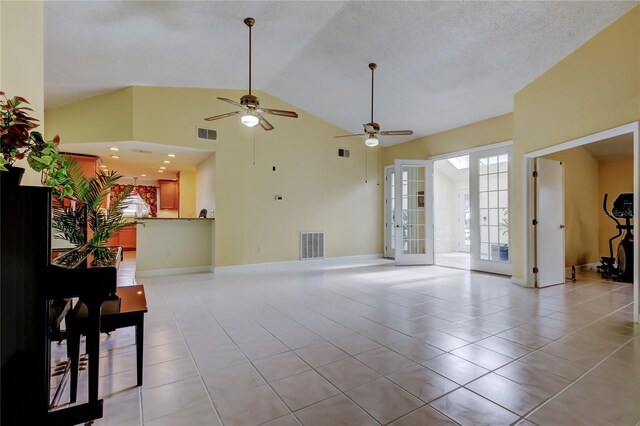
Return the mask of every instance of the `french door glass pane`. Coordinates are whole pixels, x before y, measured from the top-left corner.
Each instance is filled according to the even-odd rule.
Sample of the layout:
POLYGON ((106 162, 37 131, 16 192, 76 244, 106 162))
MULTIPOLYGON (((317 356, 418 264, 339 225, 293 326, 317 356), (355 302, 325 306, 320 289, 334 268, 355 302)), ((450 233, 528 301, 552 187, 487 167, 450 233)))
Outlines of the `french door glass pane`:
POLYGON ((493 155, 484 157, 478 159, 479 184, 478 188, 479 208, 480 259, 485 260, 504 262, 509 262, 509 237, 508 233, 509 219, 508 207, 509 203, 508 195, 509 185, 508 164, 509 158, 508 154, 493 155))
POLYGON ((402 215, 401 219, 402 231, 402 248, 404 254, 425 254, 425 185, 425 166, 403 165, 402 168, 402 215))
POLYGON ((391 196, 390 205, 391 214, 390 229, 390 240, 391 250, 394 251, 395 249, 395 173, 392 171, 390 174, 390 198, 391 196))

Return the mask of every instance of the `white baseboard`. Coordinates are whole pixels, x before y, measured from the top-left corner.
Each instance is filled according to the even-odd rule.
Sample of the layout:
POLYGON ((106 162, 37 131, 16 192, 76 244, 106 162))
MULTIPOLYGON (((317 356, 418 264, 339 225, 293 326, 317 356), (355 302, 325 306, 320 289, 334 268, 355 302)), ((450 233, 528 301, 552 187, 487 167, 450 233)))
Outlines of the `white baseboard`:
POLYGON ((151 277, 162 276, 179 275, 197 273, 209 273, 214 272, 214 266, 199 266, 197 267, 188 267, 176 268, 162 269, 148 270, 144 271, 136 270, 135 277, 151 277))
POLYGON ((528 285, 528 284, 525 279, 517 278, 512 276, 511 279, 511 283, 517 285, 524 287, 533 287, 532 285, 528 285))
MULTIPOLYGON (((600 263, 588 263, 590 264, 576 265, 575 264, 576 271, 596 271, 598 265, 599 267, 600 263)), ((571 267, 567 267, 566 269, 565 267, 565 276, 570 276, 571 274, 571 267)))
POLYGON ((217 266, 215 270, 229 270, 245 268, 258 267, 271 265, 275 266, 280 265, 300 265, 318 263, 327 263, 329 264, 341 261, 366 260, 382 259, 383 255, 381 253, 377 254, 358 255, 346 256, 330 257, 318 259, 293 260, 270 262, 254 263, 237 265, 217 266))

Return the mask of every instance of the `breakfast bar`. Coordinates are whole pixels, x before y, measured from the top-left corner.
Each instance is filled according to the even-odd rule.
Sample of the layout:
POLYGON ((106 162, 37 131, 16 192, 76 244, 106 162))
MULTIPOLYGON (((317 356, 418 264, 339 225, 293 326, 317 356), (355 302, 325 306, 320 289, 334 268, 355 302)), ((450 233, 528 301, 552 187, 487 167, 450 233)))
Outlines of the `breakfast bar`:
POLYGON ((202 272, 213 272, 215 255, 215 219, 211 218, 145 218, 137 220, 136 277, 144 277, 202 272))

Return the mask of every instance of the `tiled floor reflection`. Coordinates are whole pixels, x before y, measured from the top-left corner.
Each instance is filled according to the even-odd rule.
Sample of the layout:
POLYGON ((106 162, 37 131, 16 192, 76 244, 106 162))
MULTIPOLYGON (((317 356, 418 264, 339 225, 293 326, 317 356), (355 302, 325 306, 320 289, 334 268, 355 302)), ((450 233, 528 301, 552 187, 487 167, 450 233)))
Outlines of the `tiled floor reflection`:
POLYGON ((632 322, 632 285, 601 281, 596 274, 587 274, 575 283, 538 290, 517 287, 506 278, 438 267, 396 267, 386 260, 340 260, 218 268, 215 273, 139 279, 145 286, 150 311, 146 317, 144 387, 135 388, 133 330, 120 330, 102 339, 101 394, 105 399, 105 417, 95 424, 236 425, 332 425, 505 424, 516 423, 544 425, 594 424, 635 425, 640 419, 640 331, 632 322))

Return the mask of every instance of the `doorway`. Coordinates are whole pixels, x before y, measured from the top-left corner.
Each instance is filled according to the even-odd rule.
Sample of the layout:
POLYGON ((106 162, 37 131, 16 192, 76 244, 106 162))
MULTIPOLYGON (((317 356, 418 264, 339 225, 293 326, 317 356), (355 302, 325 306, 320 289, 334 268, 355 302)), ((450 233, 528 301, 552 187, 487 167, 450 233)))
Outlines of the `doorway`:
POLYGON ((434 161, 434 261, 436 265, 470 270, 471 225, 471 210, 469 190, 469 155, 463 155, 434 161))
MULTIPOLYGON (((638 206, 638 123, 635 122, 564 143, 525 155, 525 202, 526 225, 525 242, 525 275, 529 282, 541 287, 551 284, 563 284, 571 266, 581 269, 595 269, 601 258, 610 256, 608 241, 617 232, 615 223, 607 217, 603 209, 604 194, 609 193, 608 207, 610 211, 613 201, 622 193, 633 193, 633 205, 638 206), (564 182, 560 200, 553 213, 564 210, 554 228, 561 228, 565 236, 559 265, 556 259, 538 255, 554 250, 554 243, 548 238, 540 237, 540 230, 533 224, 545 219, 550 210, 537 208, 540 202, 537 196, 535 171, 537 159, 562 162, 564 170, 564 182), (557 277, 552 281, 544 280, 541 273, 542 269, 557 277)), ((638 322, 638 243, 633 241, 633 258, 634 320, 638 322)), ((637 233, 637 206, 633 212, 633 232, 637 233)), ((617 243, 613 242, 614 257, 617 243)))

